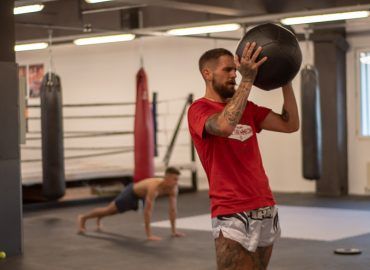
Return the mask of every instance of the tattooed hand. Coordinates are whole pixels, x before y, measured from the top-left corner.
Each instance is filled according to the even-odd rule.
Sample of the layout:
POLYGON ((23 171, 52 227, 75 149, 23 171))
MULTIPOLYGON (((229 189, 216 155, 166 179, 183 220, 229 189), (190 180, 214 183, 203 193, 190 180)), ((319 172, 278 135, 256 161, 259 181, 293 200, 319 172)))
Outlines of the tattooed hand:
POLYGON ((255 50, 256 43, 254 42, 252 43, 248 42, 245 47, 241 58, 240 60, 238 56, 235 56, 235 62, 236 66, 242 77, 242 82, 249 82, 253 83, 257 74, 258 69, 267 59, 267 57, 264 57, 257 62, 255 61, 262 50, 262 47, 258 47, 253 53, 254 48, 255 50))

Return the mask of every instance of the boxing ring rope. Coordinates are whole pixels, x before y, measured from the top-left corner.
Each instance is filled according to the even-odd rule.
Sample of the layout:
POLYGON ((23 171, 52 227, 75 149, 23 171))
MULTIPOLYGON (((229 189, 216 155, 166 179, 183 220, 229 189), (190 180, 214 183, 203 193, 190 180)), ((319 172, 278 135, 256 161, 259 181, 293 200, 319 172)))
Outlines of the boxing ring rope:
MULTIPOLYGON (((75 135, 63 136, 64 139, 77 138, 99 137, 104 136, 111 136, 122 135, 126 135, 133 134, 133 131, 119 131, 117 132, 90 132, 92 133, 86 132, 82 132, 77 135, 75 135)), ((30 138, 27 138, 25 139, 30 141, 33 140, 41 140, 42 137, 34 137, 30 138)), ((72 133, 76 133, 78 132, 74 132, 72 133)))
MULTIPOLYGON (((73 108, 88 107, 92 107, 111 106, 122 106, 131 105, 135 105, 135 102, 121 102, 117 103, 111 102, 113 103, 92 103, 68 104, 63 104, 63 107, 66 108, 73 108)), ((40 108, 40 105, 28 105, 27 108, 40 108)))
MULTIPOLYGON (((158 143, 158 132, 166 136, 171 129, 167 129, 167 119, 164 120, 165 125, 162 129, 158 129, 157 118, 163 116, 164 118, 178 115, 178 113, 170 113, 168 109, 170 103, 184 101, 184 98, 167 99, 158 101, 156 94, 153 97, 152 107, 155 132, 155 142, 156 156, 159 156, 158 149, 163 149, 167 148, 166 155, 166 162, 163 161, 164 164, 156 165, 156 171, 163 171, 168 164, 174 147, 175 141, 179 133, 187 132, 187 128, 181 128, 178 122, 169 146, 167 143, 158 143), (165 112, 159 113, 157 111, 158 104, 166 108, 165 112)), ((79 160, 92 159, 99 157, 105 157, 116 156, 133 152, 133 146, 125 146, 121 145, 117 146, 107 145, 100 146, 94 144, 94 146, 74 145, 67 145, 63 148, 69 154, 64 157, 66 164, 66 181, 76 180, 77 173, 72 173, 74 179, 71 178, 68 173, 68 162, 72 160, 75 167, 79 160)), ((34 156, 38 154, 37 151, 41 151, 41 146, 37 145, 42 138, 40 135, 42 131, 37 131, 37 123, 42 118, 36 114, 41 106, 37 104, 27 105, 27 109, 34 111, 26 118, 27 128, 26 145, 21 145, 21 149, 23 153, 27 152, 34 156), (32 130, 30 124, 32 123, 32 130)), ((63 134, 63 138, 68 140, 92 138, 101 139, 111 137, 119 137, 127 135, 133 135, 134 131, 125 130, 101 131, 91 130, 93 131, 83 130, 66 130, 63 134)), ((128 119, 135 117, 131 114, 111 114, 99 115, 95 113, 94 115, 78 115, 76 114, 63 116, 63 120, 85 120, 92 121, 95 119, 128 119)), ((109 103, 74 104, 64 104, 62 109, 69 108, 73 109, 101 107, 135 105, 135 102, 119 102, 109 103)), ((42 157, 25 157, 20 161, 24 167, 26 165, 31 167, 34 173, 37 167, 41 165, 42 157)), ((177 166, 181 169, 190 170, 193 175, 195 168, 193 164, 184 164, 177 166)), ((185 114, 185 109, 189 102, 189 97, 186 97, 185 104, 180 116, 181 121, 185 114)), ((119 171, 118 176, 123 173, 131 175, 132 168, 119 171)), ((40 180, 28 178, 30 184, 38 184, 40 180)), ((192 185, 191 190, 196 190, 196 183, 192 174, 192 185)), ((175 147, 189 147, 189 144, 179 143, 175 147)), ((108 167, 114 168, 114 165, 108 167)), ((25 183, 27 184, 27 177, 25 183)))

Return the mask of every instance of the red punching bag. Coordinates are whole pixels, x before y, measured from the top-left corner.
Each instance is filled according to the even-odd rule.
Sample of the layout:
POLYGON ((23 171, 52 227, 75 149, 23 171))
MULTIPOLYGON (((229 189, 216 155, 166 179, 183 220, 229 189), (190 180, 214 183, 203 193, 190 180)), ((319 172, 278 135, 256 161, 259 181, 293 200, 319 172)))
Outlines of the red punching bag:
POLYGON ((154 173, 154 129, 152 111, 149 101, 149 97, 146 73, 142 67, 136 75, 137 88, 136 105, 134 129, 134 147, 135 159, 134 182, 140 181, 146 178, 153 177, 154 173))

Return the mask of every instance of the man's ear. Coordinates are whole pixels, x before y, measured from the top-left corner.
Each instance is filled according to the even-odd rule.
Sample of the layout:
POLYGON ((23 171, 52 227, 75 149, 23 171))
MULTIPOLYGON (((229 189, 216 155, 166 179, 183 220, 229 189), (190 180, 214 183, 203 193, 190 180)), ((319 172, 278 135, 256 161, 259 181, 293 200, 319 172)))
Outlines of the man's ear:
POLYGON ((207 81, 211 81, 213 78, 213 74, 211 70, 209 68, 205 67, 202 71, 203 78, 207 81))

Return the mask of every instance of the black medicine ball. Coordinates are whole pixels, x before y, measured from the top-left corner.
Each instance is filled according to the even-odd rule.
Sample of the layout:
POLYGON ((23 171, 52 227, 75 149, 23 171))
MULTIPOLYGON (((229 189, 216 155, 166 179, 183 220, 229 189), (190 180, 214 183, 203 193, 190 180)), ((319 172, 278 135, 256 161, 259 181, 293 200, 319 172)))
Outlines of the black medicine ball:
POLYGON ((297 40, 294 34, 289 30, 279 25, 271 23, 265 23, 257 26, 246 32, 242 39, 240 41, 237 48, 236 53, 241 58, 246 42, 256 42, 256 49, 260 46, 262 47, 262 51, 257 59, 257 61, 266 56, 268 57, 267 61, 260 66, 255 80, 254 85, 264 90, 270 90, 278 88, 284 85, 293 79, 299 71, 302 60, 302 54, 297 40))

